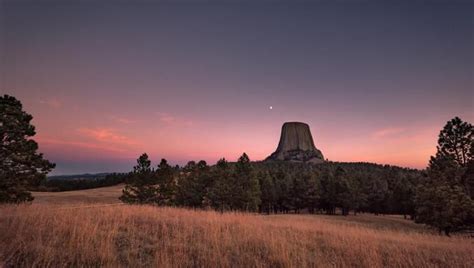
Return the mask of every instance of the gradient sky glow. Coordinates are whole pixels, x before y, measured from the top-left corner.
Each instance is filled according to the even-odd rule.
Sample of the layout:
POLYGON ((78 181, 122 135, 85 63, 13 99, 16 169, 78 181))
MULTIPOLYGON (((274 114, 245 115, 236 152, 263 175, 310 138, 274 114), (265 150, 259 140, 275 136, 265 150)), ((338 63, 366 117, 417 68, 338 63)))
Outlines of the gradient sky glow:
POLYGON ((245 150, 253 161, 263 159, 276 149, 282 124, 286 121, 302 121, 309 124, 317 147, 332 161, 365 161, 419 168, 424 168, 436 148, 437 135, 446 121, 455 116, 474 123, 474 1, 224 1, 220 5, 215 1, 127 1, 123 0, 91 1, 3 0, 0 5, 0 93, 13 95, 22 101, 26 110, 33 115, 41 151, 58 166, 52 174, 122 171, 130 170, 139 154, 147 152, 156 163, 163 157, 175 164, 183 164, 190 160, 204 159, 211 163, 222 157, 234 161, 245 150))

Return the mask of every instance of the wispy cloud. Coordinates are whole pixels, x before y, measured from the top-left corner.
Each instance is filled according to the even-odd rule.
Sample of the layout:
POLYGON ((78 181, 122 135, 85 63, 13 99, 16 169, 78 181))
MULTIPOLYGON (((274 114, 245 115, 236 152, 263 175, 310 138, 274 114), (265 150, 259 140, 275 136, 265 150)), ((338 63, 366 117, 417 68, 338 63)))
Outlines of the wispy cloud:
POLYGON ((191 120, 186 119, 179 117, 166 113, 165 113, 160 112, 156 113, 159 119, 163 124, 175 126, 190 126, 194 125, 194 122, 191 120))
POLYGON ((116 130, 108 128, 80 128, 78 131, 82 134, 86 135, 86 136, 95 140, 98 141, 106 143, 111 143, 123 145, 136 145, 139 143, 138 142, 131 138, 117 132, 116 130))
POLYGON ((111 116, 112 120, 118 123, 125 124, 132 124, 136 122, 137 121, 127 118, 123 117, 111 116))
POLYGON ((113 152, 120 153, 126 152, 126 150, 121 148, 106 146, 89 142, 71 141, 64 140, 51 138, 45 138, 41 137, 37 139, 37 140, 39 144, 44 145, 42 144, 49 145, 57 145, 68 146, 79 147, 83 148, 96 150, 113 152))
POLYGON ((51 108, 58 109, 62 107, 63 105, 62 101, 59 100, 55 98, 51 98, 53 99, 45 99, 39 100, 39 103, 45 105, 49 106, 51 108))
POLYGON ((159 119, 161 122, 171 124, 176 122, 178 120, 175 117, 169 114, 165 113, 157 113, 159 117, 159 119))
POLYGON ((391 137, 395 136, 404 132, 405 130, 404 128, 394 127, 390 127, 386 128, 380 129, 372 133, 372 137, 375 138, 382 138, 391 137))

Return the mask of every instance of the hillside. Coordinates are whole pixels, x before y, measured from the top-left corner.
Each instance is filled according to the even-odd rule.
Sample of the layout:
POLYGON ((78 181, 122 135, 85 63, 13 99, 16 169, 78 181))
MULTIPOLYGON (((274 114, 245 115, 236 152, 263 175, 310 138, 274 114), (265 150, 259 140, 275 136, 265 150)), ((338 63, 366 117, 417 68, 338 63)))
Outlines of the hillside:
POLYGON ((84 203, 107 204, 120 203, 118 198, 121 194, 124 185, 120 184, 114 186, 83 190, 72 191, 56 192, 32 192, 33 196, 35 197, 34 204, 77 204, 84 203))
POLYGON ((124 205, 91 207, 40 205, 5 206, 0 207, 0 265, 21 267, 43 266, 64 267, 71 266, 146 267, 263 267, 326 267, 330 266, 347 267, 468 267, 474 263, 474 248, 471 240, 457 237, 449 238, 432 234, 408 221, 396 217, 354 216, 274 215, 270 216, 238 213, 222 213, 182 209, 124 205))
POLYGON ((48 176, 47 179, 50 180, 83 180, 88 179, 92 180, 97 179, 102 179, 111 173, 98 173, 92 174, 86 173, 84 174, 62 175, 58 175, 48 176))

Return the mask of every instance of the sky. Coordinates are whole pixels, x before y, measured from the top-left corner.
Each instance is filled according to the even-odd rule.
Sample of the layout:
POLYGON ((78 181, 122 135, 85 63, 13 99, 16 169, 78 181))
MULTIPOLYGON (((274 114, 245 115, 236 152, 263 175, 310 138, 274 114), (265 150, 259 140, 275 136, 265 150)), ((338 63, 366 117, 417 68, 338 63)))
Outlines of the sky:
POLYGON ((0 93, 13 95, 22 101, 25 110, 33 115, 37 133, 34 138, 47 159, 58 164, 52 175, 63 174, 130 171, 140 153, 146 152, 156 165, 162 157, 175 165, 202 159, 213 165, 221 156, 233 162, 245 151, 252 160, 263 160, 277 148, 282 124, 287 121, 301 121, 309 124, 316 145, 330 161, 371 162, 423 169, 436 150, 437 135, 446 122, 455 116, 474 123, 474 1, 272 1, 136 0, 106 0, 102 1, 76 0, 1 0, 0 5, 0 93))

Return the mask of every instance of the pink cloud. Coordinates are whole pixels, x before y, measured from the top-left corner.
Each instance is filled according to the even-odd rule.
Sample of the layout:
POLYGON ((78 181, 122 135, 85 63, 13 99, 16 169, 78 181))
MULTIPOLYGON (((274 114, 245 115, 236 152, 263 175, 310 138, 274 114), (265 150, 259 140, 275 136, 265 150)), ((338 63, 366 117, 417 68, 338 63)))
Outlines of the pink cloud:
POLYGON ((49 137, 39 137, 35 139, 39 144, 40 151, 46 155, 47 159, 54 161, 58 161, 58 159, 73 161, 77 160, 81 160, 93 161, 99 159, 134 159, 142 150, 133 150, 129 148, 121 148, 113 144, 101 144, 97 142, 89 141, 90 142, 66 140, 49 137))
POLYGON ((158 113, 159 117, 159 120, 162 122, 170 124, 176 122, 176 118, 173 116, 166 113, 158 113))
POLYGON ((195 123, 191 120, 186 119, 178 117, 175 116, 167 113, 158 112, 157 114, 160 121, 161 122, 167 125, 178 126, 193 126, 194 124, 195 123))
POLYGON ((373 138, 382 138, 391 137, 395 136, 404 132, 406 130, 403 128, 393 127, 390 127, 386 128, 380 129, 371 134, 373 138))
POLYGON ((138 142, 131 138, 124 135, 120 134, 116 131, 112 129, 106 128, 82 128, 78 130, 81 134, 87 135, 86 136, 100 142, 111 143, 122 145, 136 145, 139 143, 138 142))
POLYGON ((41 145, 59 145, 68 146, 79 147, 87 149, 91 149, 96 150, 120 153, 126 152, 126 150, 115 147, 106 146, 98 144, 87 142, 69 141, 57 139, 39 137, 36 141, 41 145))
POLYGON ((131 124, 136 122, 137 121, 133 120, 123 117, 119 117, 113 116, 112 119, 116 122, 123 124, 131 124))
POLYGON ((63 105, 63 104, 60 100, 53 98, 52 99, 40 100, 39 101, 40 104, 46 105, 50 107, 51 108, 58 109, 62 107, 63 105))

